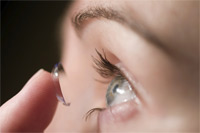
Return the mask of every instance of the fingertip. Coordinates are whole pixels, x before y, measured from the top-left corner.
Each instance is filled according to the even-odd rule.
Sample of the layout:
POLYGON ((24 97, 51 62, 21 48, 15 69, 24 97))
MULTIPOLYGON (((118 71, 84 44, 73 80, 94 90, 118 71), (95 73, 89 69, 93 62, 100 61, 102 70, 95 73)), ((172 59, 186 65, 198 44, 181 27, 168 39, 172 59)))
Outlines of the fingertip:
POLYGON ((7 112, 9 109, 9 113, 4 113, 3 118, 6 118, 7 123, 3 126, 6 132, 7 131, 43 131, 48 125, 51 121, 53 117, 54 113, 56 109, 57 101, 55 94, 54 84, 52 79, 51 74, 43 69, 40 69, 27 83, 19 93, 14 97, 7 102, 1 110, 1 112, 7 112), (17 119, 14 118, 17 116, 17 119))

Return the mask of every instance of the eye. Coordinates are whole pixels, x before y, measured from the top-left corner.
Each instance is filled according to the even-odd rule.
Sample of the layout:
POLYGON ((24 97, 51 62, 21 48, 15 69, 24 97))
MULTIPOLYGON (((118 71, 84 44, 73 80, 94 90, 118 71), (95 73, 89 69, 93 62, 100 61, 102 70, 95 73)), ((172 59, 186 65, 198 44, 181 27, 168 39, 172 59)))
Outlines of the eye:
MULTIPOLYGON (((103 54, 101 54, 96 48, 96 52, 98 56, 97 58, 96 58, 92 56, 93 61, 95 65, 94 66, 95 69, 100 75, 102 77, 109 80, 109 82, 111 78, 112 80, 108 86, 106 93, 105 100, 106 98, 107 107, 111 106, 125 102, 132 100, 137 104, 140 104, 140 101, 136 94, 134 90, 127 79, 122 75, 126 75, 120 69, 109 61, 106 57, 105 51, 103 49, 103 54)), ((86 120, 93 112, 97 111, 101 111, 107 108, 97 107, 99 108, 94 108, 90 110, 86 113, 86 120)), ((99 81, 102 83, 107 83, 103 81, 97 79, 94 80, 99 81)))
POLYGON ((122 76, 118 75, 120 76, 116 76, 111 82, 108 87, 106 95, 106 100, 107 106, 111 106, 124 102, 128 102, 126 101, 137 99, 136 95, 133 90, 131 86, 127 80, 122 76))

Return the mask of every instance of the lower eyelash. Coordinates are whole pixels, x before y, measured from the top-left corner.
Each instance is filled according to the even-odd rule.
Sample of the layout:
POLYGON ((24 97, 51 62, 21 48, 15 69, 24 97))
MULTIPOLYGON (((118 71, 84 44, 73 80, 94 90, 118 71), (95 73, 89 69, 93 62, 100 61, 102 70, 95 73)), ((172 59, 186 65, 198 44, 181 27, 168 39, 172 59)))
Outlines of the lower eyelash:
POLYGON ((95 108, 91 109, 86 113, 84 117, 86 122, 91 115, 93 113, 96 111, 100 111, 98 112, 105 110, 105 108, 95 108))

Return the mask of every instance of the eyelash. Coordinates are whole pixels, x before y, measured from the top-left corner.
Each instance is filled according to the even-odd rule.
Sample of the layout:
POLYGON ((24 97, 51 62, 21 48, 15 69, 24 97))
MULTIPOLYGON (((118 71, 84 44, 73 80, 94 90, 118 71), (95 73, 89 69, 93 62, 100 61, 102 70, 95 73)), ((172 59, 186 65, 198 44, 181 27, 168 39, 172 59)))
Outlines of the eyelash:
MULTIPOLYGON (((95 50, 96 52, 99 58, 100 59, 98 59, 93 56, 92 57, 93 61, 95 65, 94 66, 95 69, 102 77, 107 79, 112 77, 119 76, 124 78, 123 74, 120 70, 119 68, 114 65, 107 59, 106 54, 104 50, 103 51, 102 49, 103 53, 102 55, 96 48, 95 50)), ((106 108, 92 108, 94 109, 90 109, 85 115, 85 119, 87 122, 87 120, 90 116, 93 113, 97 111, 102 111, 106 108)))
POLYGON ((118 68, 114 65, 107 59, 106 54, 104 50, 102 50, 103 52, 103 56, 97 49, 96 51, 97 55, 98 53, 99 59, 96 59, 96 58, 92 56, 93 61, 95 64, 95 66, 94 67, 97 72, 104 78, 108 78, 116 76, 122 76, 122 74, 119 68, 118 68))

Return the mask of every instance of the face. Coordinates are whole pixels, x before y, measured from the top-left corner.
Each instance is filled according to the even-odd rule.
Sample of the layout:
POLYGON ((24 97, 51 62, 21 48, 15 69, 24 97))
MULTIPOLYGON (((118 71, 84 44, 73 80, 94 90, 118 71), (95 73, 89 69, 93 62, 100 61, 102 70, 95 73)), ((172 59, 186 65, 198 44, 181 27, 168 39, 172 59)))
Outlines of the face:
POLYGON ((73 2, 65 17, 62 27, 62 56, 61 61, 67 74, 60 79, 61 89, 65 100, 71 102, 70 108, 59 104, 54 119, 46 131, 62 131, 101 132, 160 131, 197 131, 199 123, 198 121, 199 115, 199 69, 199 49, 198 45, 199 41, 199 6, 197 1, 177 1, 127 1, 121 0, 115 1, 111 0, 101 1, 96 1, 82 0, 73 2), (87 115, 87 112, 94 108, 100 108, 90 111, 87 115))

